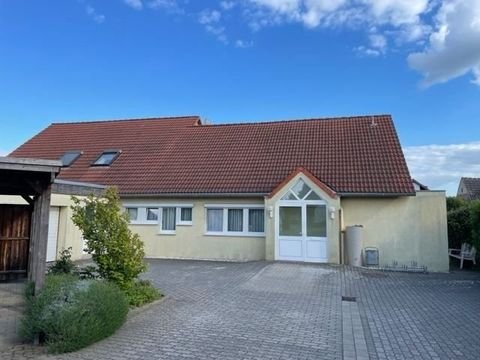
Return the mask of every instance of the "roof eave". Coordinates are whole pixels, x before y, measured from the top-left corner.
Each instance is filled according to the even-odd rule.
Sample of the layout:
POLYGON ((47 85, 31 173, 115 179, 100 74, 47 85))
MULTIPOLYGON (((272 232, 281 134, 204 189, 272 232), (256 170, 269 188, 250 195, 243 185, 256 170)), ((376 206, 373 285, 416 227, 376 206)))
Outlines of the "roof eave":
MULTIPOLYGON (((208 197, 212 198, 217 197, 236 197, 240 198, 245 197, 264 197, 270 194, 265 192, 247 193, 232 193, 228 192, 224 193, 213 193, 209 192, 207 193, 120 193, 120 196, 126 198, 138 198, 157 197, 166 198, 170 197, 185 198, 195 198, 208 197)), ((337 193, 337 195, 343 198, 353 197, 357 198, 366 197, 395 197, 412 196, 416 196, 416 192, 408 193, 402 192, 390 193, 362 192, 344 192, 342 193, 337 193)))
POLYGON ((343 192, 338 193, 338 195, 343 198, 353 197, 357 198, 366 197, 395 197, 412 196, 416 196, 416 192, 408 192, 410 193, 403 192, 389 193, 367 192, 343 192))
POLYGON ((236 197, 240 198, 257 197, 264 197, 268 195, 268 193, 262 192, 260 193, 120 193, 120 196, 126 198, 137 198, 158 197, 165 198, 169 197, 184 198, 195 198, 208 197, 212 198, 217 197, 236 197))

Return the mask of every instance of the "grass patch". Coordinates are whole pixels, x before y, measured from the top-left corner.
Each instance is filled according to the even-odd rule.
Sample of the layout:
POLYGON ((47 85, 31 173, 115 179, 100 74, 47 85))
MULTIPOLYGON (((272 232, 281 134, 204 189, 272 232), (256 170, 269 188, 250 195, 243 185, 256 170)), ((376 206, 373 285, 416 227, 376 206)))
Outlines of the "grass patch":
POLYGON ((154 287, 150 281, 144 280, 137 280, 124 290, 128 300, 130 306, 135 307, 139 307, 152 302, 162 297, 163 296, 158 289, 154 287))

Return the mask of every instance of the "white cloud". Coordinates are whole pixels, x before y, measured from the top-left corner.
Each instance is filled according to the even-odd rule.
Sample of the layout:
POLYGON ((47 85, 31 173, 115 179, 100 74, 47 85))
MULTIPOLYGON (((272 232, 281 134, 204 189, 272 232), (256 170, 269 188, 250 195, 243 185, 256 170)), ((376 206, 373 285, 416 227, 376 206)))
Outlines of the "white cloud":
POLYGON ((387 49, 388 41, 385 36, 381 34, 375 33, 376 29, 372 29, 373 33, 369 35, 369 46, 364 46, 364 45, 353 48, 359 55, 363 56, 376 57, 386 53, 387 49))
POLYGON ((221 13, 217 10, 213 10, 205 9, 199 13, 198 21, 202 24, 206 24, 217 23, 220 21, 221 17, 221 13))
POLYGON ((248 48, 253 46, 253 41, 247 41, 239 39, 235 41, 235 47, 240 48, 248 48))
POLYGON ((473 177, 480 177, 480 142, 471 142, 473 143, 442 145, 429 145, 405 147, 404 152, 412 177, 423 183, 433 189, 440 189, 447 190, 448 195, 455 195, 459 181, 462 176, 473 177))
POLYGON ((235 2, 233 1, 221 1, 220 3, 220 7, 224 10, 230 10, 235 7, 235 2))
POLYGON ((429 7, 429 0, 361 0, 379 24, 387 23, 395 26, 417 24, 420 22, 420 15, 426 11, 429 7))
POLYGON ((215 26, 210 24, 206 24, 205 27, 206 31, 212 34, 221 42, 225 44, 228 44, 228 38, 225 32, 225 27, 221 26, 215 26))
POLYGON ((367 23, 384 24, 392 25, 397 27, 404 26, 419 26, 421 22, 420 15, 430 9, 429 6, 429 0, 410 0, 406 1, 394 0, 249 0, 253 5, 270 11, 270 13, 262 13, 263 16, 270 16, 278 19, 272 23, 278 22, 279 15, 283 16, 284 20, 301 22, 308 27, 315 27, 336 22, 344 23, 350 21, 357 22, 360 20, 367 23))
POLYGON ((87 14, 97 23, 100 24, 104 22, 106 18, 104 15, 98 13, 92 6, 88 5, 87 5, 86 10, 87 14))
POLYGON ((386 51, 387 45, 387 39, 384 35, 378 34, 371 34, 369 37, 371 47, 378 50, 382 53, 386 51))
POLYGON ((178 0, 150 0, 147 4, 148 7, 152 9, 158 10, 162 9, 174 14, 182 14, 185 12, 184 11, 180 6, 177 1, 178 0))
POLYGON ((319 26, 322 21, 330 14, 334 12, 341 7, 348 1, 345 0, 304 0, 305 11, 301 15, 301 19, 307 27, 315 27, 319 26))
POLYGON ((354 50, 357 54, 361 56, 376 57, 380 56, 382 53, 378 50, 367 47, 362 45, 362 46, 355 47, 354 50))
POLYGON ((473 82, 480 86, 480 0, 444 0, 442 5, 435 18, 435 31, 430 35, 428 47, 424 51, 411 54, 407 58, 410 67, 420 72, 424 75, 423 85, 427 86, 444 82, 471 72, 474 77, 473 82))
POLYGON ((225 31, 225 27, 219 24, 222 16, 220 11, 216 10, 205 9, 198 14, 198 22, 204 26, 206 31, 212 34, 221 42, 228 44, 228 39, 225 31))
MULTIPOLYGON (((235 19, 243 19, 253 31, 258 31, 267 26, 279 26, 286 23, 298 23, 309 29, 318 28, 343 28, 362 32, 365 36, 365 41, 353 47, 353 51, 362 56, 377 57, 389 53, 392 47, 396 51, 409 50, 407 61, 409 66, 423 75, 424 79, 423 84, 428 86, 470 73, 474 84, 480 85, 480 0, 244 0, 240 1, 228 0, 217 1, 216 8, 204 10, 192 17, 205 27, 206 31, 212 34, 220 41, 228 43, 226 20, 234 18, 228 15, 225 20, 223 14, 236 15, 235 19)), ((161 9, 173 14, 186 14, 186 5, 190 0, 123 0, 130 6, 139 10, 143 7, 161 9)), ((88 7, 92 9, 89 13, 98 23, 103 22, 106 17, 95 13, 94 8, 88 7)), ((246 45, 234 41, 233 45, 239 47, 246 45)))
POLYGON ((143 6, 142 0, 124 0, 125 3, 129 6, 136 10, 140 10, 144 7, 143 6))

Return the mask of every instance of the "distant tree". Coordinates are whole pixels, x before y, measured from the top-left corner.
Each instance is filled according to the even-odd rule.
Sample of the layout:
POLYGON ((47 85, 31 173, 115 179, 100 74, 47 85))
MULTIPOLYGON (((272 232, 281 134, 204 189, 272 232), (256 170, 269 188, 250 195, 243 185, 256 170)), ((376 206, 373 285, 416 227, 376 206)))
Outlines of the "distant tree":
POLYGON ((453 210, 448 211, 447 215, 448 223, 448 236, 449 248, 460 248, 462 243, 472 243, 472 232, 471 211, 470 206, 466 205, 465 206, 459 207, 453 210))
POLYGON ((447 211, 455 210, 459 208, 464 207, 469 205, 467 201, 463 199, 456 197, 447 197, 447 211))
POLYGON ((474 201, 471 203, 470 210, 471 228, 472 238, 472 242, 475 247, 480 250, 480 201, 474 201))

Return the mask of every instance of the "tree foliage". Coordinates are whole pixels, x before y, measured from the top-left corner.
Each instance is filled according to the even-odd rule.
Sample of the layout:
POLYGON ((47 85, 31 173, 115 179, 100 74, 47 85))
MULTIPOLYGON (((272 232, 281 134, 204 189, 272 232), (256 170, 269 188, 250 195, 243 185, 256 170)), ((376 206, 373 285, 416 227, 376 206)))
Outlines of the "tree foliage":
POLYGON ((471 235, 472 233, 472 243, 475 247, 476 249, 480 249, 480 201, 473 201, 470 207, 470 213, 472 230, 471 235))
POLYGON ((473 244, 478 249, 480 249, 480 201, 469 201, 454 197, 449 197, 447 200, 448 234, 450 248, 460 248, 463 243, 473 244))
POLYGON ((447 197, 447 211, 451 211, 456 210, 463 207, 468 207, 469 203, 465 200, 461 198, 455 197, 447 197))
POLYGON ((459 249, 463 243, 472 243, 472 231, 471 214, 469 206, 463 206, 457 208, 453 210, 448 211, 448 230, 449 248, 459 249))
POLYGON ((118 194, 116 188, 108 188, 103 198, 96 197, 92 195, 83 199, 72 197, 74 204, 72 208, 73 212, 72 221, 80 228, 86 241, 86 251, 92 255, 92 259, 98 265, 98 272, 101 277, 117 284, 123 289, 130 288, 139 274, 146 270, 146 266, 143 260, 144 254, 144 245, 137 234, 132 233, 128 226, 129 222, 128 215, 122 211, 118 194))

